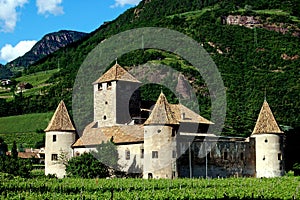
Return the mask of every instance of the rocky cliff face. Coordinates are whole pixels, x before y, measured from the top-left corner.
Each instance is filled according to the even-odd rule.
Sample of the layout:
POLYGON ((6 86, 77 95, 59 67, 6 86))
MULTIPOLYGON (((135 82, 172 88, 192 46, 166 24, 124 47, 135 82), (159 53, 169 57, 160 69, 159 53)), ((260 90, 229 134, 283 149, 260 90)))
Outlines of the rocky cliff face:
POLYGON ((72 43, 86 36, 88 34, 83 32, 69 31, 63 30, 61 31, 47 34, 39 41, 33 46, 31 50, 24 55, 8 63, 9 66, 28 66, 34 63, 43 57, 52 53, 63 47, 72 43))

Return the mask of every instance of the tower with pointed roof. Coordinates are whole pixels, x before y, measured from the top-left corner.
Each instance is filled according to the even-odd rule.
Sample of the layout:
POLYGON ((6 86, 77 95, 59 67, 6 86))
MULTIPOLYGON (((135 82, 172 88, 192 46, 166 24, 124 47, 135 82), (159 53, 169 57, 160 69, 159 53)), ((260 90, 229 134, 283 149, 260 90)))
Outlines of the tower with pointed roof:
POLYGON ((45 175, 51 174, 55 174, 58 178, 62 178, 66 175, 64 162, 73 156, 73 152, 71 146, 75 141, 75 129, 66 107, 63 101, 61 101, 58 106, 48 126, 45 130, 46 134, 45 143, 45 175))
POLYGON ((273 177, 282 176, 284 173, 284 152, 283 147, 284 132, 281 131, 269 106, 269 105, 265 99, 260 111, 257 121, 251 136, 253 138, 255 138, 256 166, 256 177, 273 177))
POLYGON ((144 151, 146 152, 144 158, 144 165, 143 178, 168 178, 175 177, 177 172, 176 167, 176 140, 175 133, 178 128, 179 122, 176 118, 176 116, 166 98, 162 91, 149 117, 144 124, 144 151))
POLYGON ((140 105, 138 89, 141 83, 128 72, 117 63, 106 72, 97 80, 93 83, 94 87, 94 120, 97 124, 98 127, 111 126, 121 124, 127 124, 132 123, 132 117, 139 116, 140 105))

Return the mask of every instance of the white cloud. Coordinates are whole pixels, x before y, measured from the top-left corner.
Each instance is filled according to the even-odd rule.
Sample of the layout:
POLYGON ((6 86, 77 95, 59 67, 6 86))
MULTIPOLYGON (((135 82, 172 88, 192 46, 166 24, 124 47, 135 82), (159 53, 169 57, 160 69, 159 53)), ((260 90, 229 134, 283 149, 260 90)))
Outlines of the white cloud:
POLYGON ((59 5, 62 3, 62 0, 36 0, 36 5, 38 9, 38 14, 48 14, 59 15, 64 14, 63 7, 59 5))
POLYGON ((125 5, 136 5, 142 0, 115 0, 115 4, 111 6, 112 8, 119 7, 123 7, 125 5))
POLYGON ((21 41, 15 46, 10 45, 12 44, 7 44, 3 47, 1 48, 0 53, 0 59, 4 60, 7 62, 9 62, 20 56, 22 56, 32 48, 37 41, 33 40, 29 41, 21 41))
POLYGON ((18 16, 17 8, 19 8, 23 6, 24 4, 28 2, 28 0, 0 0, 0 31, 5 32, 13 32, 17 22, 18 16))

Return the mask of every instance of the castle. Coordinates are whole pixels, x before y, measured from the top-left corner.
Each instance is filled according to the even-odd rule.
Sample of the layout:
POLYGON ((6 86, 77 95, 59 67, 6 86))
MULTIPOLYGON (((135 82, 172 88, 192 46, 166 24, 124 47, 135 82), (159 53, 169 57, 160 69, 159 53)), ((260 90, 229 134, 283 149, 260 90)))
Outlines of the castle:
POLYGON ((94 90, 94 121, 86 126, 81 136, 77 138, 75 129, 63 101, 59 104, 48 126, 45 130, 46 134, 45 159, 45 174, 54 174, 60 178, 66 176, 65 167, 58 159, 62 154, 67 158, 78 156, 85 152, 96 151, 96 147, 103 142, 111 140, 116 144, 119 156, 118 162, 120 170, 132 175, 141 176, 145 178, 206 177, 250 176, 255 177, 275 177, 284 175, 284 134, 279 127, 266 100, 263 103, 255 126, 251 136, 246 138, 218 136, 207 132, 209 126, 213 126, 215 124, 181 104, 170 104, 162 92, 145 120, 136 120, 141 113, 139 94, 137 90, 141 83, 117 63, 93 83, 94 90))

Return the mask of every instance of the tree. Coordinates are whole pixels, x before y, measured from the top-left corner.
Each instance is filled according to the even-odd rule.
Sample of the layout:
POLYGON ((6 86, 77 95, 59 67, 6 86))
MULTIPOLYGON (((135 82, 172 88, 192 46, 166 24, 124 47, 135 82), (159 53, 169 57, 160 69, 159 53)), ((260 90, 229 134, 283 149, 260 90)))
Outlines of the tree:
POLYGON ((17 148, 16 141, 13 141, 13 146, 12 147, 11 154, 12 158, 17 159, 18 157, 18 153, 17 148))
POLYGON ((7 151, 8 151, 8 145, 4 142, 3 138, 0 137, 0 156, 5 156, 7 151))
POLYGON ((108 177, 109 175, 108 167, 103 164, 96 158, 90 153, 85 153, 81 155, 76 157, 72 157, 68 162, 66 165, 66 170, 67 176, 73 177, 90 178, 94 178, 98 177, 101 178, 108 177))
POLYGON ((120 169, 119 168, 118 163, 119 157, 117 147, 113 142, 113 139, 109 140, 111 141, 103 142, 103 140, 101 144, 97 146, 97 152, 93 152, 93 155, 102 163, 107 166, 116 170, 120 169))
MULTIPOLYGON (((16 176, 26 177, 30 177, 30 173, 32 169, 32 167, 31 160, 25 159, 27 160, 18 158, 17 145, 15 141, 14 141, 12 149, 12 153, 11 156, 7 156, 5 153, 3 156, 0 156, 0 172, 2 172, 10 174, 16 176)), ((7 146, 4 142, 3 139, 0 138, 0 149, 2 145, 5 144, 3 148, 6 152, 7 150, 7 146)))

